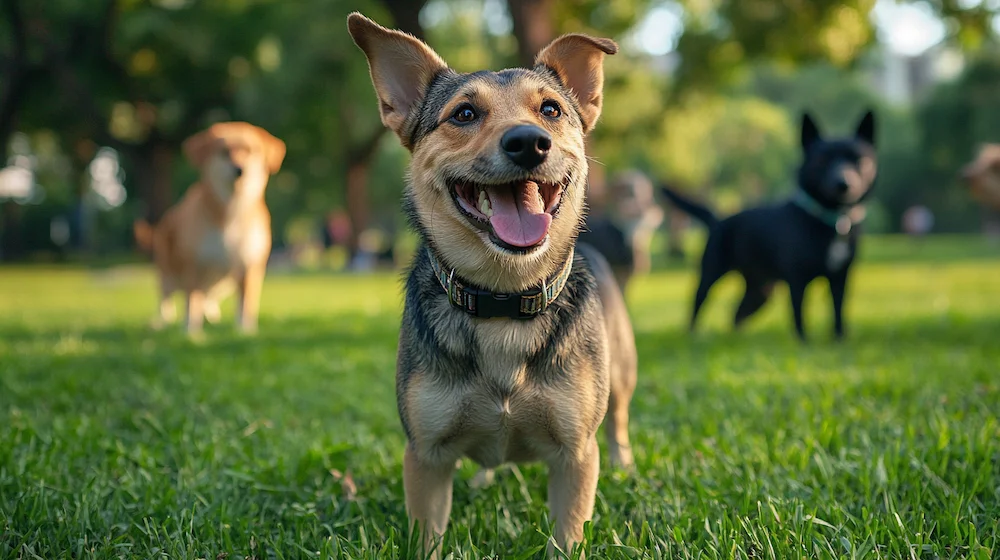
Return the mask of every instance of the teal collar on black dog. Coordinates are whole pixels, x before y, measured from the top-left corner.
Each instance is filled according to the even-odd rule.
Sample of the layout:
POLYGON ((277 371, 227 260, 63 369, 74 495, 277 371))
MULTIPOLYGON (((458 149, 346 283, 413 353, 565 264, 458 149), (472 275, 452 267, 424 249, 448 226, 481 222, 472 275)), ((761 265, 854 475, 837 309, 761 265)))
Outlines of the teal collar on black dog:
POLYGON ((792 202, 823 223, 835 229, 838 234, 843 236, 848 234, 852 228, 854 224, 850 216, 851 207, 837 210, 827 208, 823 206, 811 196, 801 189, 796 192, 792 202))
POLYGON ((497 293, 476 287, 455 275, 454 269, 446 269, 428 246, 427 251, 431 266, 437 279, 447 294, 452 305, 477 318, 496 318, 531 319, 542 313, 561 293, 569 278, 575 253, 571 250, 561 270, 554 276, 542 282, 541 286, 523 292, 513 293, 497 293))

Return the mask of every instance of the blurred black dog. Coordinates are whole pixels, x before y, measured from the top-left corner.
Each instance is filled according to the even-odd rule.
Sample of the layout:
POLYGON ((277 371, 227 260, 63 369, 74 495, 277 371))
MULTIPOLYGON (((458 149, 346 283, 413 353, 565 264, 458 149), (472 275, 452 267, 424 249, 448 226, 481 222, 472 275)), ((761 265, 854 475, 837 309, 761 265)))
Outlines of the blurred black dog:
POLYGON ((860 204, 869 193, 876 176, 875 119, 870 110, 862 119, 853 138, 824 140, 809 114, 803 116, 801 139, 804 158, 798 173, 798 189, 793 198, 782 204, 749 209, 720 221, 709 209, 666 188, 660 189, 678 208, 706 224, 711 229, 701 262, 701 277, 691 314, 691 329, 695 326, 698 313, 712 285, 730 270, 739 271, 745 279, 746 291, 735 313, 734 324, 737 328, 766 302, 776 281, 788 282, 796 330, 800 338, 805 340, 802 315, 803 298, 807 285, 817 277, 824 276, 829 280, 833 302, 836 337, 843 337, 843 304, 849 267, 854 259, 859 234, 857 226, 864 216, 864 209, 860 204))

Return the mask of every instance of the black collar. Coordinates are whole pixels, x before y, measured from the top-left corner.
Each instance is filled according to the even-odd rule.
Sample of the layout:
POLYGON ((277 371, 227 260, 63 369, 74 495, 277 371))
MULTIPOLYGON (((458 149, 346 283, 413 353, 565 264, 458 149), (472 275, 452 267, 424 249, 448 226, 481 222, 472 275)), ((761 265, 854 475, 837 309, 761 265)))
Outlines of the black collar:
POLYGON ((496 318, 531 319, 541 314, 558 296, 566 285, 571 272, 574 254, 572 248, 561 270, 538 286, 523 292, 511 293, 497 293, 484 289, 475 287, 463 279, 455 275, 454 269, 446 269, 428 246, 427 253, 435 276, 446 293, 452 305, 477 318, 496 318))

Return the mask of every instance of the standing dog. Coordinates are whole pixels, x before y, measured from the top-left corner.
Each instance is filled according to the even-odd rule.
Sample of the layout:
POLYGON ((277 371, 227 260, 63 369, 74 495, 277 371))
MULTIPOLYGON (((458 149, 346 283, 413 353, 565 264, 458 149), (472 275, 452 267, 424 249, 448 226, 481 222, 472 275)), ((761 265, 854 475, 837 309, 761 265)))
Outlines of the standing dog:
POLYGON ((962 178, 968 187, 972 197, 985 206, 994 211, 1000 212, 1000 144, 986 144, 981 147, 977 158, 963 168, 962 173, 962 178))
POLYGON ((279 170, 286 151, 285 144, 261 128, 243 122, 217 123, 185 141, 182 148, 189 161, 200 170, 200 179, 188 189, 181 201, 169 210, 155 227, 141 221, 135 223, 135 235, 140 246, 152 250, 160 281, 160 322, 170 322, 176 317, 171 297, 176 290, 184 291, 187 301, 187 331, 192 334, 200 333, 206 314, 210 320, 218 315, 218 301, 235 287, 239 298, 236 313, 237 323, 244 332, 256 331, 260 295, 271 246, 270 216, 264 200, 265 188, 270 176, 279 170))
POLYGON ((441 557, 440 540, 448 523, 456 461, 466 456, 488 469, 505 462, 543 460, 549 465, 548 499, 554 520, 554 542, 565 551, 582 540, 584 523, 592 517, 599 467, 596 433, 604 417, 612 463, 630 466, 632 459, 628 438, 628 406, 636 381, 636 347, 623 300, 606 263, 595 250, 574 243, 583 221, 587 167, 583 136, 594 127, 602 107, 603 57, 618 50, 614 41, 574 34, 560 37, 538 54, 535 68, 456 73, 427 45, 407 34, 384 28, 356 12, 348 18, 349 32, 367 57, 382 119, 412 154, 404 206, 421 243, 408 276, 397 363, 397 405, 407 440, 403 467, 407 513, 434 557, 441 557))
POLYGON ((694 302, 690 325, 693 330, 700 309, 714 283, 731 270, 739 271, 746 281, 746 291, 735 313, 734 325, 738 327, 767 301, 777 280, 789 285, 796 332, 805 341, 802 313, 803 298, 807 285, 817 277, 827 277, 832 295, 836 337, 843 337, 843 304, 849 268, 854 259, 858 238, 858 223, 865 217, 861 201, 868 195, 876 177, 877 165, 875 146, 874 115, 869 111, 861 121, 853 138, 825 140, 808 114, 803 117, 801 140, 804 158, 798 173, 798 191, 790 201, 774 206, 754 208, 720 220, 708 209, 666 188, 662 191, 676 206, 707 225, 710 231, 701 264, 701 276, 694 302))
POLYGON ((651 268, 650 243, 655 232, 663 220, 663 212, 655 197, 655 190, 649 178, 637 171, 626 171, 615 176, 609 184, 608 210, 604 216, 589 216, 586 225, 579 238, 599 251, 607 260, 621 289, 625 292, 632 275, 648 273, 651 268))

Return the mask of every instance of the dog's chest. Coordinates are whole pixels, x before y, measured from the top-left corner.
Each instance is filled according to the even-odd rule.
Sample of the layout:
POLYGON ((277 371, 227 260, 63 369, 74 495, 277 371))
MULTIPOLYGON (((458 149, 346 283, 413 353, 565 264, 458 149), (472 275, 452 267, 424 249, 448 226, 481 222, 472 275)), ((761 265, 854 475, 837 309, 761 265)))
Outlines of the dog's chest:
POLYGON ((848 239, 844 236, 837 235, 830 242, 827 252, 826 265, 830 272, 836 272, 841 270, 846 266, 852 255, 852 250, 848 239))
POLYGON ((246 227, 236 224, 232 224, 220 229, 212 229, 203 236, 199 246, 198 255, 199 260, 203 265, 224 268, 240 267, 250 262, 258 261, 263 253, 267 252, 267 232, 260 227, 246 227))
POLYGON ((567 388, 546 384, 539 379, 539 372, 528 366, 527 337, 531 338, 525 331, 490 328, 476 329, 475 346, 475 371, 466 374, 460 383, 445 383, 417 382, 408 395, 408 421, 417 437, 417 443, 451 458, 467 456, 486 467, 493 467, 507 461, 526 461, 550 456, 565 445, 574 445, 579 436, 574 428, 585 424, 575 417, 579 407, 574 407, 575 395, 567 388))

